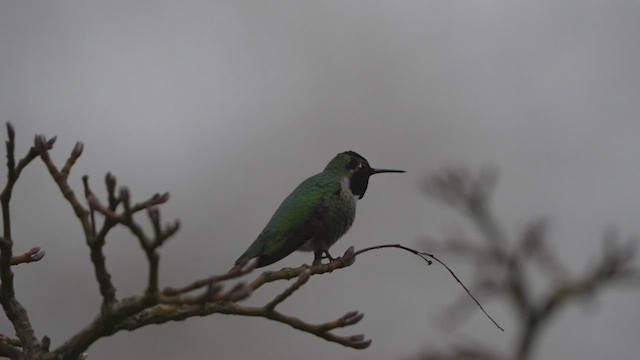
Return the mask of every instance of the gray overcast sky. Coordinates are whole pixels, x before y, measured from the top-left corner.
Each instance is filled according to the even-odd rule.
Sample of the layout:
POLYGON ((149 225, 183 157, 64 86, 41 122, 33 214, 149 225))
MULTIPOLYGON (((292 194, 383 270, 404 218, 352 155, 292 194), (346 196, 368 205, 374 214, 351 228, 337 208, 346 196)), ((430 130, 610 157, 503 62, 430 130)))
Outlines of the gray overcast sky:
MULTIPOLYGON (((182 219, 183 231, 162 249, 162 285, 178 285, 196 277, 225 271, 251 242, 283 198, 303 179, 321 170, 336 153, 350 149, 365 155, 373 166, 406 169, 408 174, 373 177, 366 197, 360 202, 354 228, 332 249, 337 255, 348 247, 397 242, 413 246, 420 235, 438 236, 462 222, 449 211, 422 196, 416 185, 425 174, 447 164, 494 165, 502 170, 495 201, 496 210, 514 234, 530 217, 546 215, 553 219, 552 243, 574 271, 582 270, 597 257, 602 230, 615 224, 623 234, 640 234, 639 214, 640 152, 640 2, 636 1, 300 1, 0 1, 0 121, 12 121, 17 131, 18 153, 24 154, 36 133, 59 136, 54 158, 62 162, 78 139, 85 143, 85 152, 71 177, 78 192, 82 173, 90 175, 94 189, 99 190, 105 171, 112 171, 138 200, 158 191, 170 191, 172 197, 162 216, 182 219)), ((90 351, 91 359, 199 359, 221 354, 220 358, 391 359, 408 356, 425 347, 442 347, 468 337, 505 350, 513 337, 508 309, 501 303, 486 303, 486 307, 508 330, 503 335, 478 314, 460 328, 463 338, 444 333, 435 319, 462 291, 442 267, 425 268, 419 259, 391 251, 363 256, 353 268, 314 279, 281 308, 311 321, 329 320, 355 309, 365 312, 365 320, 348 332, 363 332, 374 341, 365 352, 347 349, 267 320, 218 316, 153 327, 100 340, 90 351)), ((99 309, 98 293, 79 225, 40 163, 33 164, 15 190, 13 207, 16 251, 40 244, 48 252, 43 262, 15 268, 19 299, 27 306, 39 336, 50 335, 54 346, 88 322, 99 309)), ((538 359, 635 359, 640 351, 640 294, 612 291, 585 308, 572 308, 551 324, 538 349, 538 359)), ((121 296, 142 290, 146 266, 141 251, 125 231, 109 239, 106 254, 121 296)), ((310 254, 294 254, 272 268, 311 261, 310 254)), ((250 299, 254 304, 278 292, 276 287, 250 299)), ((466 266, 456 265, 462 280, 473 278, 466 266)), ((0 317, 0 333, 11 333, 7 320, 0 317)))

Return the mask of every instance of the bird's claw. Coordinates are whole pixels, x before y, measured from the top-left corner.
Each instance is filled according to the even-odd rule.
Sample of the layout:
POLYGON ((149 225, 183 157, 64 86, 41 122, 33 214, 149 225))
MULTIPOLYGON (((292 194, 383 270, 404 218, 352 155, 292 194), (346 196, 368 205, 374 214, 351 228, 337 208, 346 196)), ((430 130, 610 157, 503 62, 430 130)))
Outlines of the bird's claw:
POLYGON ((327 251, 320 251, 316 252, 314 260, 311 266, 321 265, 323 259, 329 259, 329 264, 334 263, 332 262, 338 261, 347 266, 351 265, 355 259, 354 254, 355 252, 353 247, 349 247, 343 256, 335 258, 330 255, 327 251))
POLYGON ((314 260, 312 264, 313 265, 318 265, 322 264, 322 260, 325 259, 329 259, 329 263, 330 263, 336 260, 336 259, 331 256, 328 252, 328 251, 323 250, 319 250, 314 253, 314 260))

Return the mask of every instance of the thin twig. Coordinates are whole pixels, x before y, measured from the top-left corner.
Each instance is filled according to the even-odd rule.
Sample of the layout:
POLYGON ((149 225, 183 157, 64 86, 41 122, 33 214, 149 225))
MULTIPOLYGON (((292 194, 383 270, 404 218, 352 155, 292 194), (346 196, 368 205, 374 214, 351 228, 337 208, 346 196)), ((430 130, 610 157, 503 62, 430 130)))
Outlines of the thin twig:
POLYGON ((310 273, 306 271, 301 273, 295 282, 285 289, 285 290, 264 306, 267 311, 273 311, 277 305, 281 303, 291 295, 308 281, 310 277, 310 273))
POLYGON ((17 256, 13 256, 11 260, 11 266, 26 263, 35 262, 41 260, 45 255, 45 251, 39 247, 33 247, 28 251, 23 254, 17 256))
POLYGON ((381 245, 369 247, 355 252, 354 256, 373 250, 381 249, 386 248, 396 248, 404 250, 412 253, 418 256, 427 262, 428 266, 433 263, 425 257, 429 257, 444 266, 455 279, 463 288, 466 292, 474 301, 477 305, 482 311, 493 323, 496 327, 502 331, 504 330, 485 310, 477 299, 472 295, 470 291, 462 282, 453 271, 452 269, 439 259, 433 254, 416 250, 399 244, 384 244, 386 245, 381 245))

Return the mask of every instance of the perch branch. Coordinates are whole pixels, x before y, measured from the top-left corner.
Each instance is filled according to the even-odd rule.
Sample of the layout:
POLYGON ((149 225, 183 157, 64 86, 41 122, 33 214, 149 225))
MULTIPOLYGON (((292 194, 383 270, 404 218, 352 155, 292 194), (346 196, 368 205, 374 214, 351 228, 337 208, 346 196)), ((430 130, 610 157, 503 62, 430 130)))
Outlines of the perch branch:
POLYGON ((123 330, 134 330, 147 325, 182 320, 196 316, 203 316, 216 313, 264 318, 286 324, 296 329, 351 348, 364 349, 372 343, 361 335, 342 336, 331 333, 336 329, 355 325, 363 319, 363 313, 350 312, 335 320, 317 324, 312 324, 275 309, 308 282, 311 276, 328 273, 352 265, 358 255, 373 250, 387 248, 399 248, 419 256, 429 264, 434 260, 445 267, 484 311, 478 302, 450 268, 431 253, 422 252, 397 244, 375 246, 355 252, 352 246, 339 258, 327 263, 263 272, 249 282, 236 281, 233 286, 225 286, 225 282, 236 280, 254 270, 257 261, 250 261, 223 274, 208 277, 177 288, 169 288, 159 291, 159 248, 179 230, 179 221, 163 225, 159 206, 169 200, 169 193, 155 194, 143 202, 133 203, 128 187, 117 187, 116 178, 108 172, 106 176, 107 206, 103 205, 90 188, 88 176, 83 177, 84 195, 88 205, 82 205, 67 181, 73 167, 83 152, 83 144, 77 142, 60 171, 48 153, 55 141, 38 134, 26 157, 16 163, 14 159, 14 131, 9 123, 7 147, 8 182, 1 196, 4 232, 0 242, 1 255, 0 266, 2 284, 0 295, 4 309, 15 328, 18 339, 14 341, 0 336, 0 354, 21 359, 26 356, 43 360, 75 360, 81 357, 81 353, 99 339, 123 330), (52 351, 49 350, 50 340, 46 335, 40 343, 36 338, 26 313, 14 297, 12 265, 41 260, 45 252, 36 247, 19 256, 13 256, 10 226, 9 203, 13 186, 24 167, 39 155, 63 196, 72 208, 82 227, 102 297, 102 308, 92 321, 52 351), (142 294, 118 300, 115 295, 116 289, 107 268, 103 249, 109 232, 118 225, 127 228, 137 240, 148 261, 148 275, 146 287, 142 294), (262 306, 245 306, 238 303, 271 282, 293 280, 289 286, 262 306), (134 216, 145 209, 152 231, 147 233, 134 216), (99 216, 104 217, 101 227, 96 223, 99 216))

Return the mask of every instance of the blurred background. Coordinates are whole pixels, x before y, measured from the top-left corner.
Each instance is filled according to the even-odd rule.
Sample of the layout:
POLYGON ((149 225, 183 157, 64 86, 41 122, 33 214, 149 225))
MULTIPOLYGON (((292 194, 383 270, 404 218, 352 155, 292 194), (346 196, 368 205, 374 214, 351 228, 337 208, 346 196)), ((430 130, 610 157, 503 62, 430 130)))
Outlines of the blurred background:
MULTIPOLYGON (((82 191, 80 176, 88 174, 95 193, 104 195, 103 178, 108 170, 130 188, 134 201, 168 190, 172 200, 163 207, 163 219, 181 218, 183 230, 161 249, 161 286, 185 284, 192 279, 226 271, 260 231, 282 199, 303 179, 320 171, 336 153, 351 149, 364 155, 374 167, 406 169, 407 174, 373 177, 352 229, 331 249, 339 255, 351 244, 357 248, 386 243, 420 246, 423 237, 443 238, 460 231, 477 236, 465 220, 441 204, 428 199, 419 186, 426 176, 444 166, 465 165, 475 169, 490 163, 501 171, 492 204, 507 233, 515 236, 530 219, 545 215, 550 221, 548 243, 567 268, 577 273, 589 268, 599 256, 603 231, 612 225, 623 235, 640 234, 638 185, 640 181, 640 70, 640 2, 631 0, 611 1, 350 1, 18 1, 0 0, 0 122, 12 121, 17 133, 17 155, 25 155, 36 133, 59 137, 51 156, 61 164, 77 141, 85 142, 85 150, 69 179, 78 194, 82 191)), ((202 358, 411 359, 424 352, 477 342, 507 354, 512 349, 518 323, 504 302, 484 300, 485 307, 507 330, 502 334, 477 311, 453 331, 442 324, 441 313, 464 292, 445 269, 392 249, 365 254, 350 268, 314 278, 280 308, 311 322, 329 321, 353 309, 366 313, 363 321, 343 333, 363 333, 374 342, 366 351, 348 349, 268 320, 217 315, 124 332, 101 340, 89 349, 90 359, 198 359, 202 358)), ((41 262, 15 267, 17 298, 27 307, 38 336, 50 335, 53 348, 90 321, 99 311, 99 295, 80 225, 39 160, 26 169, 14 191, 12 212, 16 254, 37 245, 47 250, 41 262)), ((640 293, 614 288, 559 314, 546 326, 534 352, 537 359, 636 359, 640 349, 640 293)), ((146 261, 136 242, 126 231, 116 231, 108 241, 105 253, 120 297, 139 293, 145 285, 146 261)), ((475 267, 444 254, 463 282, 472 280, 475 267)), ((268 269, 311 262, 312 254, 296 253, 268 269)), ((278 284, 255 295, 246 302, 261 304, 287 284, 278 284)), ((0 315, 0 334, 14 335, 7 319, 0 315)))

